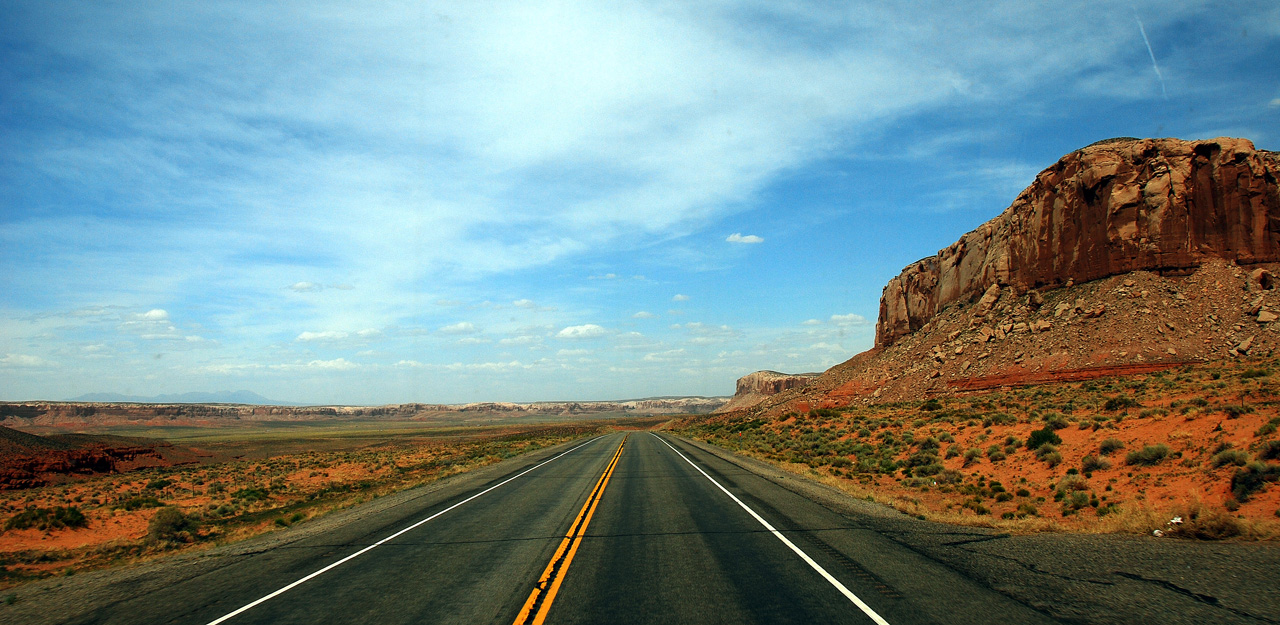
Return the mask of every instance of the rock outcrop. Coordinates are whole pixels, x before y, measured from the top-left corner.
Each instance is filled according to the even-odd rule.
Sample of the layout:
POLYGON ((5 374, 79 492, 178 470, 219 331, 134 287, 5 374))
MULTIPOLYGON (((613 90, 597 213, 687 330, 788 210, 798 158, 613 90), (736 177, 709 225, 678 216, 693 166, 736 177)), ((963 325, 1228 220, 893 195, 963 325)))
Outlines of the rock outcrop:
POLYGON ((875 345, 882 348, 921 328, 949 305, 983 296, 982 308, 989 309, 998 293, 992 286, 1010 286, 1016 291, 1057 288, 1142 269, 1164 275, 1186 275, 1210 259, 1222 259, 1244 265, 1280 261, 1280 154, 1257 150, 1249 140, 1221 138, 1211 140, 1131 139, 1103 141, 1067 155, 1037 176, 1008 209, 937 254, 914 263, 889 282, 882 294, 875 345))
POLYGON ((785 391, 806 386, 820 375, 819 373, 786 374, 774 371, 763 370, 749 374, 738 379, 735 394, 731 400, 715 412, 723 412, 744 409, 755 405, 766 398, 785 391))

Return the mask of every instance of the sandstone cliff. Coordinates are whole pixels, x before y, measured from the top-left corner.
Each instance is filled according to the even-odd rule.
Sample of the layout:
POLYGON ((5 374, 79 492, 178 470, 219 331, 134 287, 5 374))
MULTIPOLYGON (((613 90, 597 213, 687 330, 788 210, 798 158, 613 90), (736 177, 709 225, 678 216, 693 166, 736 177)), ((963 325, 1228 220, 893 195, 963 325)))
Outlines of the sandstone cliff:
POLYGON ((787 374, 766 370, 752 373, 742 377, 737 381, 736 392, 732 399, 716 411, 723 412, 748 408, 757 404, 766 398, 791 389, 804 387, 821 374, 815 373, 787 374))
POLYGON ((1054 288, 1144 269, 1165 275, 1189 273, 1209 259, 1223 259, 1246 265, 1280 260, 1280 160, 1275 153, 1257 150, 1248 140, 1221 138, 1202 141, 1159 139, 1105 141, 1068 154, 1038 176, 1001 215, 963 236, 957 243, 906 268, 884 288, 877 325, 876 347, 884 347, 921 328, 947 306, 984 295, 988 308, 998 294, 993 285, 1013 287, 1018 293, 1033 288, 1054 288))

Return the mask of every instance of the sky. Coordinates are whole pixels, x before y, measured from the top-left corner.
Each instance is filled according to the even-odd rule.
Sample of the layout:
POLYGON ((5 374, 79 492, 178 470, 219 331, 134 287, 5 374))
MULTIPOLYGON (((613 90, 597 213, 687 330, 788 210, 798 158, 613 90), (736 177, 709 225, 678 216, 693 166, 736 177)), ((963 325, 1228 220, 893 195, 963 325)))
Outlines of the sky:
POLYGON ((0 400, 60 400, 98 391, 137 395, 247 389, 278 401, 349 404, 596 399, 732 394, 736 378, 756 370, 822 371, 872 346, 881 288, 907 264, 934 253, 1006 208, 1037 173, 1076 148, 1110 137, 1249 138, 1260 148, 1280 151, 1280 7, 1273 0, 1232 2, 572 2, 55 2, 7 0, 0 23, 0 400))

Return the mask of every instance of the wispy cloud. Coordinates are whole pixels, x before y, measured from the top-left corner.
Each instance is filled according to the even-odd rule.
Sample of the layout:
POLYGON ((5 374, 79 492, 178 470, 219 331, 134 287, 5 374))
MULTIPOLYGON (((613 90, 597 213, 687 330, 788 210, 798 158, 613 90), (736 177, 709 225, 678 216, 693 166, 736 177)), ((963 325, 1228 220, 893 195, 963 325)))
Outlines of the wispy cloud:
POLYGON ((747 235, 745 236, 740 233, 735 233, 728 236, 725 240, 731 243, 754 244, 762 243, 764 240, 763 238, 755 235, 747 235))

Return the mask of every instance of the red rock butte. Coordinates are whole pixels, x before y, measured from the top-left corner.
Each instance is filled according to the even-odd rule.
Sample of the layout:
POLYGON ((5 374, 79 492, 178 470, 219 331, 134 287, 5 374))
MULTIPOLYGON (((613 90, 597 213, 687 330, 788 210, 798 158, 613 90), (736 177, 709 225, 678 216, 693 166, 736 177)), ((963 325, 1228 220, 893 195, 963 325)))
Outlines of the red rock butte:
POLYGON ((934 256, 915 262, 887 284, 882 294, 876 336, 876 347, 885 347, 923 327, 932 318, 953 303, 970 301, 995 285, 1020 290, 1052 288, 1143 270, 1169 275, 1187 275, 1209 259, 1224 259, 1242 265, 1280 261, 1280 154, 1256 149, 1249 140, 1228 138, 1196 141, 1124 138, 1099 142, 1067 155, 1039 174, 1006 210, 934 256))

